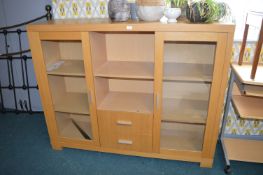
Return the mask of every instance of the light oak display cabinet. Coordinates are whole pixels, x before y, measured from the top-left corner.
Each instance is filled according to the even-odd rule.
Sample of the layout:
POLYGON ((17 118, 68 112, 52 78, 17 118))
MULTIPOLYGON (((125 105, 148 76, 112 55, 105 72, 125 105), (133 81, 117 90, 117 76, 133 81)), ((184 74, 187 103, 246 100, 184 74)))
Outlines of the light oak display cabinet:
POLYGON ((65 147, 147 157, 199 162, 202 167, 212 167, 215 151, 228 76, 228 70, 232 49, 234 25, 230 24, 190 24, 183 22, 172 24, 133 22, 115 23, 105 20, 60 20, 44 23, 28 25, 28 32, 35 70, 49 135, 52 147, 59 150, 65 147))

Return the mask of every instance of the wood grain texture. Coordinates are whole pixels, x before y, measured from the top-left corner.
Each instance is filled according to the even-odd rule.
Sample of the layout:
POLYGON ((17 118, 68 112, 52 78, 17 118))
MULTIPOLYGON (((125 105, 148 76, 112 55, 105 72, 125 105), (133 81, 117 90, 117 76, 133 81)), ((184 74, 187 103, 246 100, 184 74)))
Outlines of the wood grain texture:
POLYGON ((38 83, 40 96, 45 116, 48 132, 50 139, 51 144, 53 148, 54 149, 58 149, 56 150, 62 149, 61 145, 58 141, 58 129, 56 125, 55 115, 53 107, 51 93, 49 87, 48 79, 47 78, 45 65, 44 61, 44 57, 38 32, 29 32, 28 35, 31 51, 33 59, 34 68, 36 71, 36 78, 38 83))
MULTIPOLYGON (((157 22, 135 22, 113 23, 106 20, 65 20, 63 21, 53 21, 43 24, 34 24, 28 26, 32 52, 39 86, 52 146, 56 149, 63 147, 77 148, 105 152, 178 160, 201 162, 201 166, 208 167, 212 166, 213 159, 218 132, 221 113, 227 81, 227 72, 232 49, 234 25, 230 24, 190 24, 180 21, 176 24, 164 24, 157 22), (93 137, 93 141, 63 137, 58 137, 58 129, 56 123, 52 98, 50 88, 53 84, 49 83, 45 64, 58 59, 69 60, 84 60, 84 76, 81 72, 85 87, 81 79, 65 79, 57 80, 57 87, 56 96, 62 96, 66 93, 74 94, 81 93, 88 95, 87 106, 90 116, 91 130, 93 137), (206 105, 200 105, 196 103, 186 103, 185 113, 178 113, 178 117, 175 121, 199 124, 175 124, 182 126, 194 126, 192 127, 177 127, 173 130, 168 127, 161 127, 161 121, 164 116, 162 111, 165 107, 165 97, 178 95, 180 103, 186 100, 206 101, 206 105), (173 87, 170 88, 169 93, 163 94, 165 75, 166 70, 173 73, 169 81, 177 81, 176 86, 185 87, 184 91, 172 92, 173 87), (181 58, 172 57, 175 51, 171 48, 177 46, 182 48, 181 58), (129 63, 130 69, 120 64, 114 67, 106 64, 113 61, 129 63), (186 108, 201 107, 198 113, 186 111, 186 108), (161 128, 163 131, 170 130, 167 135, 172 137, 161 137, 161 128), (193 92, 188 86, 181 85, 188 82, 194 88, 193 92), (161 149, 161 139, 168 140, 165 145, 161 149), (187 53, 187 48, 193 46, 193 53, 187 53), (184 69, 189 69, 188 73, 198 71, 189 76, 184 69), (103 136, 106 141, 105 147, 101 143, 103 136), (191 117, 184 119, 188 112, 191 117), (151 64, 151 69, 143 63, 151 64), (70 84, 79 84, 80 88, 70 84), (196 134, 198 139, 191 139, 196 134), (41 37, 36 33, 32 31, 40 32, 41 37), (203 74, 210 78, 202 78, 203 74), (101 129, 108 130, 101 133, 101 129), (177 128, 181 132, 174 132, 177 128), (117 133, 112 133, 111 128, 117 133), (137 63, 138 67, 132 65, 137 63), (182 72, 177 72, 181 68, 182 72), (208 104, 208 109, 204 107, 208 104), (97 70, 99 73, 96 78, 97 70), (111 80, 107 78, 115 78, 111 80)), ((69 76, 80 76, 79 72, 68 70, 55 75, 69 76)), ((172 115, 177 112, 170 107, 172 115)), ((177 105, 179 109, 184 109, 181 105, 177 105)))
POLYGON ((215 52, 215 44, 211 43, 202 42, 196 43, 194 43, 190 41, 185 42, 175 41, 169 41, 164 43, 164 62, 169 63, 180 63, 201 64, 208 64, 213 65, 214 61, 214 60, 210 58, 213 57, 215 52))
POLYGON ((249 28, 249 25, 247 24, 245 24, 245 29, 244 30, 242 44, 240 50, 239 58, 238 63, 238 65, 242 65, 243 61, 243 58, 246 45, 248 32, 249 28))
POLYGON ((257 69, 257 73, 254 79, 251 79, 250 76, 252 68, 252 65, 250 64, 242 64, 241 66, 237 64, 233 63, 232 62, 231 66, 236 75, 241 82, 245 84, 254 85, 263 86, 263 65, 259 65, 257 69))
POLYGON ((79 32, 64 32, 66 33, 62 32, 43 32, 39 33, 39 36, 40 40, 54 40, 52 41, 57 40, 80 40, 81 38, 81 36, 79 32))
POLYGON ((92 133, 91 128, 90 117, 87 115, 72 115, 65 113, 61 113, 55 112, 57 123, 59 130, 59 136, 61 137, 74 139, 78 140, 79 139, 83 140, 85 138, 73 123, 72 120, 77 123, 80 128, 91 138, 92 138, 92 133))
POLYGON ((100 133, 100 140, 103 147, 113 148, 123 150, 131 150, 135 151, 152 152, 152 115, 148 115, 136 113, 120 112, 115 112, 99 110, 98 112, 100 133), (123 143, 118 141, 127 141, 128 144, 123 143))
POLYGON ((158 153, 160 152, 160 137, 161 125, 162 101, 161 101, 163 93, 162 92, 162 87, 163 67, 163 58, 162 60, 164 53, 164 43, 163 45, 164 39, 164 33, 162 32, 156 32, 155 35, 155 59, 154 86, 154 113, 153 132, 153 152, 158 153))
POLYGON ((183 99, 169 98, 163 99, 163 100, 162 121, 173 122, 192 123, 201 124, 205 124, 206 122, 207 117, 208 101, 197 100, 183 99))
POLYGON ((61 66, 56 69, 55 69, 48 71, 47 70, 47 74, 52 75, 56 75, 73 76, 77 76, 84 77, 85 75, 84 70, 84 66, 83 61, 75 60, 56 60, 52 63, 54 64, 50 63, 51 64, 47 65, 47 68, 60 61, 62 61, 64 62, 61 66))
POLYGON ((124 155, 137 156, 153 158, 167 159, 170 160, 178 160, 194 162, 199 162, 202 160, 201 157, 201 152, 178 151, 161 150, 161 153, 146 152, 142 152, 129 150, 124 150, 113 148, 100 147, 88 144, 86 143, 89 143, 85 140, 74 140, 66 138, 60 138, 59 140, 61 145, 64 147, 80 149, 92 151, 96 151, 110 153, 120 154, 124 155))
POLYGON ((217 49, 215 57, 215 69, 214 69, 212 86, 210 96, 210 100, 208 114, 208 118, 207 122, 205 135, 203 148, 202 157, 204 161, 200 163, 203 166, 212 167, 213 163, 213 159, 215 152, 219 131, 219 127, 221 119, 224 102, 225 95, 228 79, 228 73, 229 69, 232 50, 233 40, 233 32, 226 34, 221 34, 218 36, 217 49))
POLYGON ((255 140, 246 140, 238 139, 224 138, 224 142, 228 156, 229 159, 232 160, 242 161, 249 162, 263 163, 263 149, 262 151, 263 145, 263 141, 255 140))
POLYGON ((213 65, 209 64, 201 64, 181 63, 174 63, 170 62, 168 63, 164 63, 164 75, 163 80, 185 81, 190 82, 211 82, 212 80, 212 75, 213 65))
POLYGON ((100 145, 99 135, 98 126, 97 108, 96 104, 95 91, 95 85, 93 77, 93 71, 91 55, 91 49, 90 51, 91 46, 89 40, 90 42, 90 37, 89 33, 85 32, 81 33, 82 48, 84 64, 85 72, 85 77, 87 89, 87 93, 89 97, 89 108, 91 119, 91 124, 93 136, 93 141, 91 144, 98 146, 100 145))
POLYGON ((128 32, 130 33, 118 32, 105 32, 107 57, 108 61, 114 61, 145 62, 149 62, 153 63, 154 61, 154 34, 153 32, 149 33, 136 33, 128 32))
POLYGON ((77 19, 72 20, 53 20, 51 21, 28 25, 27 28, 28 31, 37 31, 41 32, 46 31, 46 32, 65 31, 72 31, 70 32, 76 31, 80 32, 95 31, 111 31, 109 32, 118 31, 131 31, 127 30, 127 26, 131 26, 133 31, 137 31, 141 32, 146 31, 155 31, 172 32, 176 31, 187 32, 193 31, 200 32, 219 32, 223 33, 226 32, 234 32, 234 25, 231 23, 223 23, 201 24, 192 24, 183 20, 173 24, 166 24, 159 22, 130 21, 130 20, 126 22, 118 23, 113 22, 108 19, 77 19))
POLYGON ((244 91, 245 95, 250 96, 259 97, 263 97, 263 86, 259 86, 249 85, 244 84, 244 91))
POLYGON ((172 150, 194 151, 202 151, 203 140, 204 136, 204 125, 183 124, 162 122, 161 127, 161 149, 172 150))
POLYGON ((54 110, 58 112, 66 112, 80 114, 90 114, 89 107, 88 95, 85 93, 64 93, 64 94, 58 97, 57 98, 54 102, 54 110))
POLYGON ((263 98, 255 97, 251 97, 238 95, 234 95, 233 97, 232 95, 232 100, 234 107, 241 118, 248 119, 255 119, 262 120, 263 118, 263 110, 262 106, 263 102, 263 98))
POLYGON ((122 111, 132 112, 147 113, 153 113, 153 94, 142 93, 130 92, 109 92, 100 104, 98 104, 98 109, 103 110, 122 111))
POLYGON ((153 67, 154 67, 153 63, 147 62, 140 62, 122 61, 108 61, 105 63, 96 70, 95 75, 95 76, 100 77, 117 78, 136 79, 148 79, 153 80, 153 74, 154 72, 153 67))

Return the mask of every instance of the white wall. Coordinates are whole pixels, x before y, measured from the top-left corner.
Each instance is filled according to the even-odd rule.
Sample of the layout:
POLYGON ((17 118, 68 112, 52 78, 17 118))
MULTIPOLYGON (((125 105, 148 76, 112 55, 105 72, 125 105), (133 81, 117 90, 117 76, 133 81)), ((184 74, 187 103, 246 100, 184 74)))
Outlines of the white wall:
MULTIPOLYGON (((232 14, 234 16, 236 25, 235 38, 236 41, 242 41, 243 34, 245 23, 246 16, 246 12, 250 10, 256 11, 263 12, 263 0, 220 0, 218 1, 223 1, 227 3, 228 3, 231 8, 232 14)), ((249 32, 248 38, 249 39, 247 40, 256 41, 258 37, 258 29, 253 29, 249 32)))
MULTIPOLYGON (((46 13, 45 9, 45 5, 51 4, 51 0, 0 0, 0 26, 7 26, 12 25, 26 21, 40 16, 46 13)), ((13 61, 13 66, 14 74, 16 85, 22 86, 22 81, 21 66, 20 61, 16 60, 18 61, 13 61)), ((7 74, 8 74, 6 61, 0 60, 0 78, 2 85, 7 86, 9 83, 7 74)), ((30 92, 31 98, 32 110, 40 110, 42 109, 39 96, 37 90, 35 90, 30 92)), ((14 52, 19 51, 18 38, 17 34, 13 34, 8 36, 8 42, 10 46, 9 48, 9 52, 14 52)), ((4 100, 4 104, 6 108, 14 108, 13 92, 8 90, 3 90, 4 100)), ((36 84, 33 66, 31 61, 29 60, 27 64, 28 70, 29 80, 30 84, 36 84)), ((18 98, 17 100, 21 99, 22 101, 27 100, 27 91, 23 90, 18 90, 16 91, 18 98)), ((21 35, 22 43, 22 49, 25 50, 29 48, 26 34, 21 35)), ((2 34, 0 37, 0 53, 4 52, 3 48, 4 44, 3 45, 4 40, 2 34)), ((18 107, 20 109, 19 104, 18 107)))

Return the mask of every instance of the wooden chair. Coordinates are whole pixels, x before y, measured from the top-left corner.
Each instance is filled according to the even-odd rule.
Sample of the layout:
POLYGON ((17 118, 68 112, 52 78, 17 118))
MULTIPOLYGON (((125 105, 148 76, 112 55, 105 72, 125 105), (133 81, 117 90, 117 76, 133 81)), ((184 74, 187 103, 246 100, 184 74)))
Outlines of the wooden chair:
POLYGON ((247 13, 245 28, 243 36, 243 39, 240 52, 238 63, 240 65, 242 65, 243 61, 243 57, 246 45, 249 28, 251 26, 258 28, 260 28, 259 38, 258 39, 254 55, 253 61, 252 68, 250 76, 251 79, 254 79, 255 77, 259 61, 260 54, 262 46, 263 40, 263 12, 257 12, 251 11, 247 13))

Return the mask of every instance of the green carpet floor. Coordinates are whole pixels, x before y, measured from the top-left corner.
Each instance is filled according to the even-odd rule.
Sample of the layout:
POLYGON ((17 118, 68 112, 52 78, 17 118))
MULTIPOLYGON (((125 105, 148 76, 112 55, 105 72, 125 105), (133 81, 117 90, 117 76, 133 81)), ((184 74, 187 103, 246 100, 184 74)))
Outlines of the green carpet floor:
MULTIPOLYGON (((63 149, 63 151, 55 151, 51 149, 43 114, 36 114, 32 115, 26 114, 0 114, 0 174, 3 175, 141 175, 224 175, 223 169, 225 165, 221 148, 218 143, 213 169, 200 168, 199 164, 186 162, 165 160, 128 156, 79 150, 75 149, 63 149)), ((233 175, 263 175, 263 164, 248 163, 233 161, 231 161, 233 175)))

